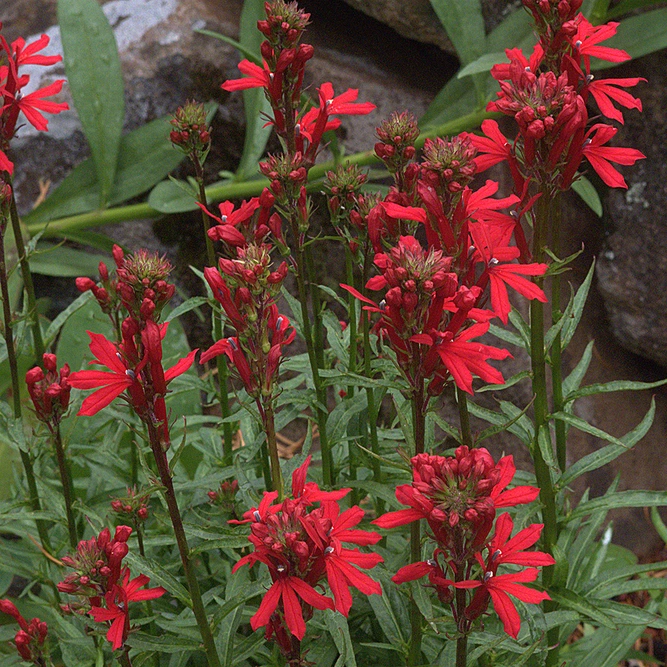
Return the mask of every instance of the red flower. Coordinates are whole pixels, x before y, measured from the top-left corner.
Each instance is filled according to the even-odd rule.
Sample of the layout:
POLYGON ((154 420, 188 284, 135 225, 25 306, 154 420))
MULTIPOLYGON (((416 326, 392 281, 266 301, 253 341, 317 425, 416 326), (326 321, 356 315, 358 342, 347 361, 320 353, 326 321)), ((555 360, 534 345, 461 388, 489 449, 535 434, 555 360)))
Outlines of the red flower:
POLYGON ((244 200, 239 207, 238 210, 234 211, 234 204, 229 201, 222 202, 219 206, 220 217, 211 214, 205 206, 199 203, 198 206, 210 217, 218 222, 219 224, 209 229, 207 233, 210 238, 214 241, 223 241, 233 246, 242 246, 247 244, 245 237, 236 227, 241 223, 250 219, 254 213, 260 206, 259 198, 255 197, 246 202, 244 200))
POLYGON ((89 612, 95 622, 112 622, 106 636, 107 640, 112 643, 113 651, 122 647, 130 631, 129 610, 129 602, 151 600, 160 597, 167 591, 161 587, 149 589, 141 588, 148 584, 150 580, 146 575, 140 575, 130 581, 130 570, 126 568, 123 575, 123 579, 121 585, 114 585, 111 590, 104 596, 106 608, 93 606, 89 612))
POLYGON ((289 576, 276 580, 264 596, 258 610, 250 619, 253 630, 268 624, 271 617, 281 601, 284 618, 290 633, 301 641, 305 635, 306 627, 304 622, 301 604, 299 598, 312 607, 319 609, 334 609, 334 604, 331 599, 316 592, 314 588, 298 577, 289 576))
POLYGON ((22 110, 27 120, 38 130, 45 131, 48 129, 48 122, 41 112, 57 114, 61 111, 69 109, 68 103, 58 103, 43 99, 49 96, 58 94, 61 91, 64 80, 58 80, 25 96, 12 94, 5 90, 5 103, 1 110, 8 109, 14 107, 17 113, 22 110))
POLYGON ((574 48, 584 59, 586 73, 590 72, 590 58, 595 57, 609 62, 620 63, 632 58, 626 51, 610 47, 599 46, 599 43, 615 35, 620 23, 610 22, 594 27, 583 15, 579 15, 579 23, 575 35, 571 37, 571 42, 574 48))
POLYGON ((0 172, 5 171, 9 172, 10 177, 13 173, 13 164, 2 150, 0 150, 0 172))
POLYGON ((490 595, 495 610, 503 624, 505 632, 516 639, 520 628, 520 617, 508 593, 524 602, 535 604, 551 599, 548 594, 522 585, 521 584, 535 581, 539 572, 537 568, 528 568, 519 572, 499 575, 495 576, 490 570, 486 572, 482 581, 465 581, 454 584, 456 588, 465 589, 479 589, 475 594, 472 601, 466 610, 466 617, 473 619, 478 617, 486 608, 490 595))
POLYGON ((603 124, 594 124, 586 134, 582 150, 583 154, 600 177, 608 186, 628 188, 622 174, 609 163, 613 162, 623 165, 632 165, 638 160, 647 157, 637 149, 606 146, 603 146, 614 137, 617 132, 616 128, 603 124))
POLYGON ((472 384, 473 374, 492 384, 503 384, 504 380, 502 373, 487 363, 488 359, 501 360, 512 356, 508 350, 504 350, 476 342, 470 342, 470 339, 480 336, 486 333, 489 327, 489 323, 477 323, 462 331, 455 337, 447 336, 448 332, 438 338, 436 342, 436 351, 458 387, 468 393, 473 394, 472 384))
POLYGON ((238 68, 246 77, 241 79, 229 80, 225 81, 221 87, 227 91, 234 91, 260 87, 268 88, 271 83, 271 78, 272 74, 268 67, 267 63, 263 60, 263 68, 245 59, 239 63, 238 68))
POLYGON ((63 56, 57 55, 49 56, 37 55, 37 53, 47 47, 50 41, 50 37, 43 33, 42 36, 26 46, 25 39, 21 37, 17 38, 9 47, 3 37, 0 37, 3 46, 8 55, 13 59, 17 68, 22 65, 35 64, 33 65, 49 66, 61 61, 63 56))
POLYGON ((489 555, 489 565, 495 570, 500 565, 506 563, 529 566, 548 566, 556 564, 554 558, 549 554, 537 551, 531 552, 523 551, 535 544, 541 535, 543 524, 533 524, 517 533, 514 537, 509 539, 513 528, 513 521, 509 513, 504 513, 497 518, 494 536, 488 545, 489 555))
POLYGON ((595 99, 602 114, 619 122, 624 125, 623 114, 613 105, 612 100, 624 107, 630 109, 636 109, 641 112, 642 110, 642 103, 640 99, 634 97, 626 91, 619 88, 624 87, 631 87, 647 80, 640 77, 635 78, 610 79, 594 80, 588 85, 588 89, 595 99))
POLYGON ((145 357, 135 369, 130 368, 119 353, 117 347, 103 335, 88 331, 91 340, 90 349, 94 357, 90 364, 98 364, 106 367, 112 372, 92 370, 79 371, 71 374, 69 380, 71 386, 78 389, 87 389, 101 387, 84 400, 78 415, 92 416, 108 405, 118 396, 131 387, 138 392, 142 391, 137 375, 146 363, 145 357))

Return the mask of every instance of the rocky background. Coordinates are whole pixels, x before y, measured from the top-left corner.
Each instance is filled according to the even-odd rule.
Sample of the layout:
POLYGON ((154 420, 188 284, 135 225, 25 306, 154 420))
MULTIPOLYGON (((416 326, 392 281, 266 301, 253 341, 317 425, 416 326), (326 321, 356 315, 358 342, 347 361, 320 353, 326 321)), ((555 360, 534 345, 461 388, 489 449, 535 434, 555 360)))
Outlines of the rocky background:
MULTIPOLYGON (((584 383, 626 379, 652 381, 667 376, 667 238, 663 213, 667 208, 666 114, 663 103, 667 86, 667 54, 658 52, 604 73, 608 76, 642 76, 649 80, 637 90, 644 103, 644 114, 631 112, 617 137, 618 144, 640 148, 649 158, 624 171, 629 188, 604 194, 604 217, 599 219, 574 195, 565 201, 565 254, 585 248, 567 278, 576 287, 583 279, 593 258, 597 257, 596 280, 581 327, 565 356, 565 363, 572 368, 590 339, 595 339, 594 361, 584 383)), ((173 112, 184 100, 215 101, 220 105, 214 120, 214 148, 206 167, 212 181, 221 169, 235 170, 243 145, 244 120, 241 95, 220 90, 222 80, 238 77, 236 51, 221 41, 192 32, 201 27, 237 38, 242 0, 111 0, 103 4, 119 44, 126 88, 126 130, 173 112)), ((378 108, 374 115, 344 118, 342 133, 348 152, 369 149, 374 142, 374 127, 392 111, 408 109, 418 117, 459 66, 428 0, 303 0, 313 20, 306 37, 317 49, 308 74, 311 88, 330 80, 338 92, 350 87, 360 88, 360 100, 374 102, 378 108)), ((39 181, 56 184, 89 153, 74 110, 51 118, 49 135, 32 134, 27 127, 13 146, 21 211, 28 212, 39 195, 39 181)), ((177 265, 180 286, 193 293, 198 287, 186 268, 191 263, 202 265, 203 249, 197 217, 184 216, 153 221, 134 221, 107 228, 103 231, 130 248, 145 247, 163 252, 177 265)), ((664 489, 667 476, 667 458, 663 454, 667 437, 667 390, 656 390, 657 412, 653 428, 641 443, 614 463, 583 479, 592 496, 601 495, 620 472, 620 488, 664 489)), ((577 401, 576 414, 614 435, 621 436, 637 424, 650 406, 650 392, 625 392, 577 401)), ((49 33, 55 50, 60 46, 55 0, 4 0, 0 16, 7 39, 49 33)), ((647 557, 662 546, 645 512, 638 510, 616 516, 614 540, 647 557)), ((74 295, 71 281, 40 279, 38 285, 58 310, 74 295)), ((572 461, 604 445, 598 438, 570 431, 572 461)), ((484 0, 485 17, 490 30, 519 2, 484 0)), ((529 459, 510 435, 491 446, 497 455, 502 450, 514 453, 520 467, 529 459)), ((322 278, 335 284, 342 269, 333 253, 322 278)), ((530 400, 529 386, 515 396, 523 405, 530 400)), ((191 337, 207 335, 192 322, 191 337)), ((56 67, 47 77, 60 79, 64 73, 56 67)))

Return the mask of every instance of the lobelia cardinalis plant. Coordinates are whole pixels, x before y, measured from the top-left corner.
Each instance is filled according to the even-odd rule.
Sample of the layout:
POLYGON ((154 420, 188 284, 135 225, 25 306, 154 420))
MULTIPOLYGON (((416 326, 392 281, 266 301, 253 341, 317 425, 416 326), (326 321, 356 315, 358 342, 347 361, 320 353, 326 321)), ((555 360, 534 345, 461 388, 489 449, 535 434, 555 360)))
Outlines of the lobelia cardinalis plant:
MULTIPOLYGON (((28 274, 24 312, 32 330, 33 356, 26 368, 27 393, 55 448, 60 480, 54 480, 44 453, 18 443, 27 476, 31 512, 7 525, 28 540, 0 551, 17 573, 30 578, 18 606, 40 604, 40 617, 28 623, 13 601, 0 600, 0 610, 20 624, 13 643, 20 659, 40 667, 114 664, 302 667, 389 664, 474 666, 615 664, 648 624, 667 629, 654 600, 635 612, 611 598, 658 583, 632 578, 659 565, 620 567, 608 578, 609 544, 595 539, 608 506, 666 503, 664 495, 613 496, 576 503, 567 492, 572 480, 633 445, 650 426, 650 413, 634 431, 568 468, 567 423, 599 436, 572 413, 587 360, 564 381, 560 355, 581 313, 584 291, 560 313, 560 198, 590 165, 611 188, 627 185, 613 164, 630 165, 644 156, 637 150, 610 145, 617 128, 588 116, 593 102, 607 119, 623 123, 623 109, 641 111, 641 102, 627 91, 643 79, 596 79, 591 73, 591 57, 621 63, 628 54, 602 44, 617 26, 592 24, 579 13, 579 0, 524 0, 539 39, 531 56, 513 48, 491 71, 501 90, 488 109, 516 120, 516 136, 509 140, 492 118, 482 122, 481 133, 424 137, 410 112, 397 112, 378 125, 374 156, 389 173, 391 185, 382 191, 353 162, 323 169, 320 154, 345 115, 367 115, 376 108, 352 89, 337 95, 328 81, 316 87, 315 99, 306 103, 303 75, 315 49, 301 40, 311 17, 294 2, 271 0, 257 26, 263 37, 258 62, 241 61, 242 78, 223 82, 225 92, 263 89, 281 150, 261 160, 262 187, 210 209, 204 170, 212 135, 204 106, 188 101, 172 118, 168 138, 192 162, 207 251, 203 279, 210 298, 213 340, 198 361, 216 361, 217 383, 189 375, 197 349, 167 364, 174 329, 169 261, 145 250, 112 249, 115 271, 100 263, 98 279, 79 277, 80 307, 100 307, 107 332, 88 331, 94 369, 71 371, 40 343, 56 344, 55 329, 42 333, 28 274), (345 322, 322 299, 334 291, 316 284, 313 180, 326 170, 327 208, 346 255, 345 322), (535 464, 535 477, 516 470, 512 456, 495 458, 480 443, 502 431, 517 435, 535 464), (499 400, 500 412, 478 404, 480 390, 503 389, 530 377, 533 401, 526 407, 499 400), (175 409, 185 388, 217 397, 219 414, 190 414, 180 431, 175 409), (303 450, 291 463, 280 458, 279 430, 298 417, 310 422, 303 450), (509 378, 501 362, 513 355, 488 334, 528 351, 532 370, 509 378), (506 162, 514 191, 502 197, 494 180, 479 184, 479 173, 506 162), (447 424, 438 413, 447 394, 458 404, 459 424, 447 424), (127 523, 79 541, 87 525, 106 525, 109 513, 127 523), (512 309, 513 291, 530 302, 529 323, 512 309), (595 628, 581 641, 566 643, 581 620, 595 628), (544 309, 551 281, 552 327, 545 335, 544 309), (233 449, 233 424, 240 423, 243 446, 233 449), (283 289, 291 271, 299 300, 283 289), (299 334, 306 346, 302 361, 294 351, 299 334), (51 499, 62 490, 65 517, 51 499), (435 424, 441 425, 450 441, 435 436, 435 424), (372 521, 386 537, 363 527, 372 521), (492 423, 480 432, 475 417, 492 423), (28 532, 36 520, 39 543, 28 532), (72 388, 91 392, 81 401, 72 388), (138 556, 129 546, 137 535, 138 556)), ((33 43, 0 41, 7 64, 0 65, 0 239, 16 217, 9 146, 23 115, 38 129, 47 129, 43 115, 67 108, 44 98, 61 91, 62 81, 22 96, 27 80, 19 66, 55 64, 60 57, 37 55, 49 42, 45 36, 33 43)), ((14 322, 4 262, 1 267, 4 330, 14 401, 12 434, 24 433, 14 322)), ((201 306, 207 299, 198 297, 178 307, 179 314, 201 306)))

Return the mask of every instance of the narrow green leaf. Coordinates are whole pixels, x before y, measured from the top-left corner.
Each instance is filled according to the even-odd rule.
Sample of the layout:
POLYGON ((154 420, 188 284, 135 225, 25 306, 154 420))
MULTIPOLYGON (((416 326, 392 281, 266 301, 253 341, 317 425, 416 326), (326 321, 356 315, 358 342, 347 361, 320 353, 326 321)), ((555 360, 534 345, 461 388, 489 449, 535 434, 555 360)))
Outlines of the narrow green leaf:
POLYGON ((581 176, 571 184, 572 189, 582 200, 598 217, 602 217, 603 211, 602 204, 598 192, 590 181, 585 176, 581 176))
POLYGON ((575 367, 563 382, 563 392, 566 397, 572 392, 579 388, 592 359, 592 354, 594 345, 594 341, 589 341, 583 353, 581 358, 575 367))
POLYGON ((621 391, 635 391, 646 390, 656 388, 667 384, 667 378, 659 381, 653 382, 623 381, 614 381, 589 385, 568 394, 565 400, 566 403, 577 399, 586 396, 621 391))
POLYGON ((30 258, 30 267, 32 272, 42 275, 56 277, 73 277, 97 275, 99 263, 108 260, 107 256, 93 254, 61 245, 55 245, 47 243, 40 243, 37 252, 32 254, 30 258))
POLYGON ((583 457, 577 461, 564 472, 557 484, 562 488, 566 487, 582 475, 599 468, 614 460, 641 440, 651 427, 655 413, 655 399, 652 397, 651 406, 639 425, 620 439, 621 444, 611 444, 604 447, 583 457))
POLYGON ((620 439, 613 436, 598 428, 593 426, 583 419, 571 413, 565 412, 558 412, 551 415, 553 418, 564 422, 576 428, 581 431, 620 446, 628 448, 620 439))
POLYGON ((225 35, 212 31, 204 29, 195 29, 194 32, 218 39, 229 44, 241 52, 245 58, 256 64, 261 65, 261 58, 259 57, 257 52, 253 51, 237 41, 225 35))
POLYGON ((521 348, 525 348, 525 340, 517 334, 497 325, 491 324, 488 331, 489 333, 506 342, 521 348))
POLYGON ((579 595, 573 591, 563 588, 564 589, 552 590, 549 591, 551 598, 562 607, 575 611, 582 615, 595 621, 608 628, 614 628, 616 627, 612 620, 589 600, 579 595))
POLYGON ((566 522, 591 513, 597 510, 603 509, 607 511, 614 509, 636 507, 656 507, 667 506, 667 492, 663 491, 644 491, 631 490, 618 492, 611 496, 605 496, 593 499, 581 504, 562 520, 566 522))
POLYGON ((130 566, 140 572, 150 577, 152 586, 160 585, 164 587, 169 593, 178 599, 187 607, 192 608, 192 604, 188 590, 171 574, 163 568, 160 564, 153 560, 139 556, 133 553, 129 553, 126 557, 130 566))
POLYGON ((406 641, 403 632, 403 628, 399 622, 393 610, 389 594, 385 585, 381 583, 383 590, 381 595, 370 595, 367 599, 383 632, 388 640, 395 645, 405 645, 406 641))
POLYGON ((188 299, 172 310, 164 320, 168 322, 179 317, 184 314, 198 308, 208 302, 208 298, 200 296, 196 296, 188 299))
POLYGON ((667 544, 667 526, 662 520, 659 513, 657 508, 653 507, 651 510, 651 520, 658 534, 664 543, 667 544))
POLYGON ((108 204, 115 176, 124 117, 124 87, 117 47, 113 31, 97 0, 58 0, 58 17, 63 47, 65 68, 73 100, 91 150, 100 187, 99 207, 104 208, 108 204))
MULTIPOLYGON (((618 27, 616 35, 605 41, 604 46, 626 50, 633 59, 667 48, 667 7, 646 12, 623 20, 618 27)), ((606 69, 615 66, 615 63, 592 58, 591 69, 596 70, 606 69)))
POLYGON ((339 659, 336 663, 336 667, 357 667, 354 649, 350 635, 347 618, 335 611, 328 609, 324 611, 326 625, 340 655, 339 659))
POLYGON ((149 651, 154 651, 158 653, 178 653, 184 651, 199 651, 199 641, 182 636, 175 636, 162 633, 158 636, 154 636, 142 632, 130 635, 127 641, 128 645, 138 650, 149 651))
POLYGON ((56 336, 69 317, 74 313, 85 306, 88 302, 93 300, 94 298, 91 292, 85 292, 75 299, 69 306, 59 313, 56 317, 50 324, 44 336, 44 342, 47 347, 54 341, 56 336))
MULTIPOLYGON (((511 414, 509 419, 502 424, 495 425, 487 428, 475 437, 475 445, 487 438, 502 432, 508 431, 523 418, 532 404, 532 401, 521 411, 510 403, 504 401, 500 402, 508 407, 510 406, 516 410, 511 414)), ((526 428, 532 425, 528 419, 528 424, 525 423, 520 425, 524 433, 522 440, 526 439, 528 440, 532 439, 532 433, 526 428)))
MULTIPOLYGON (((272 125, 267 125, 267 118, 272 115, 271 106, 262 88, 251 88, 243 91, 244 107, 246 122, 246 126, 243 151, 236 175, 236 180, 242 181, 258 172, 258 160, 262 157, 270 134, 272 130, 272 125)), ((240 42, 249 51, 257 53, 260 51, 260 44, 264 37, 257 29, 257 21, 265 17, 264 0, 244 0, 240 23, 240 42)))
POLYGON ((563 325, 562 332, 562 348, 565 349, 571 340, 581 319, 592 281, 594 273, 595 262, 593 261, 584 282, 581 284, 574 297, 574 304, 571 316, 563 325))

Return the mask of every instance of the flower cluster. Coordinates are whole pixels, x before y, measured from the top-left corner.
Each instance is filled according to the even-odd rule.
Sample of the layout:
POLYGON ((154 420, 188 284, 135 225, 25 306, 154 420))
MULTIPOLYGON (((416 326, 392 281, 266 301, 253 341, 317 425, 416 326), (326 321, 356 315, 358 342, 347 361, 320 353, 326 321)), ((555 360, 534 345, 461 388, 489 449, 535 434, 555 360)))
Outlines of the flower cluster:
POLYGON ((289 660, 294 649, 291 637, 301 640, 305 636, 306 623, 315 609, 335 609, 347 617, 352 604, 351 586, 366 595, 382 593, 380 585, 357 568, 369 569, 383 561, 380 555, 349 548, 343 544, 373 545, 381 538, 378 533, 355 529, 365 514, 357 505, 341 512, 338 501, 347 495, 350 489, 328 492, 320 490, 317 484, 305 481, 311 459, 310 455, 292 475, 292 496, 276 504, 277 492, 266 492, 258 508, 253 508, 244 514, 243 520, 229 523, 250 523, 251 531, 249 538, 255 550, 241 559, 233 569, 259 562, 267 566, 273 583, 265 595, 258 610, 251 619, 252 629, 265 626, 267 639, 273 637, 289 660), (333 599, 314 590, 325 580, 329 584, 333 599))
POLYGON ((48 630, 47 624, 38 618, 34 618, 28 622, 22 615, 14 604, 9 599, 2 599, 0 602, 0 612, 10 616, 19 624, 19 629, 14 638, 16 648, 22 660, 37 666, 45 665, 48 655, 45 644, 47 636, 48 630))
POLYGON ((529 59, 518 49, 506 50, 509 63, 493 66, 492 75, 500 82, 499 98, 489 104, 488 109, 513 116, 518 124, 519 134, 513 144, 502 135, 495 121, 487 120, 481 125, 485 137, 473 138, 476 147, 484 154, 478 164, 480 170, 498 162, 507 161, 513 174, 516 193, 525 192, 529 182, 534 179, 549 193, 567 189, 576 177, 584 158, 609 187, 627 187, 623 177, 611 163, 630 165, 646 156, 636 149, 607 146, 616 133, 616 128, 601 122, 588 127, 589 118, 586 103, 592 96, 603 116, 623 123, 623 115, 613 102, 628 109, 642 110, 641 101, 624 90, 645 80, 640 78, 596 80, 590 71, 590 57, 617 63, 631 58, 624 50, 599 45, 616 33, 616 22, 594 27, 582 14, 575 14, 581 2, 550 3, 525 0, 525 4, 536 20, 539 40, 529 59))
POLYGON ((0 67, 0 172, 6 171, 11 175, 13 171, 13 164, 6 155, 11 140, 17 132, 19 115, 21 112, 32 126, 41 131, 47 131, 48 123, 42 112, 56 114, 69 108, 66 103, 53 102, 47 98, 60 93, 64 80, 57 80, 46 86, 27 94, 23 94, 22 89, 26 87, 30 80, 29 75, 19 73, 20 68, 26 65, 35 65, 50 66, 62 60, 60 55, 48 56, 40 55, 40 51, 48 46, 50 38, 45 34, 28 45, 21 37, 9 44, 0 32, 0 62, 6 59, 6 64, 0 67))
POLYGON ((44 423, 52 430, 57 426, 68 409, 71 387, 69 382, 70 368, 66 363, 58 372, 56 354, 44 353, 43 358, 43 369, 37 366, 26 372, 26 382, 29 394, 34 406, 37 418, 44 423))
MULTIPOLYGON (((256 399, 270 400, 273 395, 283 348, 294 340, 295 332, 287 318, 279 313, 275 302, 288 271, 287 263, 283 262, 274 271, 271 256, 272 246, 265 241, 270 229, 264 221, 269 208, 262 205, 261 197, 242 204, 236 212, 230 201, 220 205, 223 218, 213 217, 221 223, 208 230, 212 240, 223 240, 234 249, 234 259, 220 258, 217 271, 214 267, 205 267, 204 275, 214 297, 222 307, 229 323, 236 331, 236 336, 221 339, 201 355, 200 362, 204 363, 218 355, 225 354, 236 369, 249 395, 256 399), (237 229, 237 223, 245 226, 245 235, 237 229), (251 216, 259 207, 260 213, 256 220, 251 216)), ((264 195, 270 203, 274 199, 267 190, 264 195)), ((271 219, 280 224, 280 216, 274 215, 271 219)))
POLYGON ((165 259, 142 250, 126 257, 119 246, 114 246, 114 257, 117 266, 116 279, 111 280, 105 266, 100 267, 104 287, 98 287, 90 278, 79 278, 76 283, 80 290, 91 289, 101 303, 107 304, 107 311, 115 324, 119 343, 110 342, 104 335, 88 332, 91 340, 90 349, 94 356, 92 363, 107 367, 109 371, 86 370, 72 373, 69 379, 71 386, 80 389, 99 388, 83 401, 79 415, 94 415, 122 394, 142 420, 154 430, 165 448, 169 446, 168 417, 164 400, 169 382, 190 368, 197 350, 192 351, 165 372, 162 363, 162 340, 167 332, 167 325, 157 322, 163 308, 176 290, 167 280, 171 266, 165 259))
POLYGON ((72 595, 77 596, 77 602, 65 605, 64 610, 71 613, 90 614, 96 622, 111 622, 106 637, 112 644, 114 650, 122 647, 130 631, 129 610, 129 602, 154 599, 163 595, 166 591, 161 587, 149 589, 142 588, 150 582, 148 576, 142 575, 130 580, 130 569, 123 566, 123 560, 129 551, 127 542, 132 532, 132 528, 122 525, 117 527, 113 538, 108 528, 103 529, 98 536, 79 543, 76 553, 62 558, 63 564, 75 570, 57 585, 59 591, 72 595))
POLYGON ((507 593, 525 602, 536 603, 549 598, 547 594, 520 585, 535 580, 538 574, 537 567, 556 563, 550 555, 539 552, 522 552, 539 539, 543 525, 533 524, 510 538, 514 523, 507 512, 497 518, 494 535, 489 539, 497 509, 532 502, 539 494, 538 487, 522 486, 507 490, 516 470, 511 456, 502 457, 496 464, 487 449, 462 446, 456 450, 454 458, 420 453, 412 459, 413 484, 399 486, 396 491, 396 498, 409 508, 383 515, 373 522, 382 528, 391 528, 426 519, 436 546, 433 557, 426 561, 413 563, 400 569, 393 578, 397 584, 426 577, 442 602, 450 606, 459 631, 466 634, 470 631, 472 622, 485 611, 490 599, 507 633, 516 638, 520 625, 519 616, 507 593), (501 564, 529 565, 534 567, 518 572, 496 575, 501 564), (475 590, 474 594, 463 599, 455 594, 455 590, 475 590))

